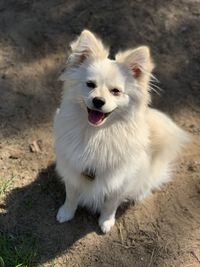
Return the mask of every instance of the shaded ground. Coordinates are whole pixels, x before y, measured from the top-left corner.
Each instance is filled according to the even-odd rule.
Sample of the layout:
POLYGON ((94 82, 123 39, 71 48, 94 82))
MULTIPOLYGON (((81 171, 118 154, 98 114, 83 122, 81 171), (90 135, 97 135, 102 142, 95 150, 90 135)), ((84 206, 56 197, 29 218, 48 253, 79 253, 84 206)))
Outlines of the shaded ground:
POLYGON ((200 0, 167 0, 163 1, 150 0, 94 1, 44 0, 1 0, 0 5, 0 171, 0 255, 8 266, 15 266, 21 262, 28 265, 39 266, 108 266, 160 267, 200 266, 200 92, 200 42, 200 0), (160 80, 163 91, 160 97, 153 95, 153 105, 170 114, 176 122, 194 136, 193 142, 179 158, 173 182, 140 204, 119 210, 117 224, 108 235, 101 235, 97 225, 97 216, 79 208, 74 221, 60 225, 55 220, 56 211, 64 199, 64 191, 56 176, 52 165, 54 160, 52 133, 52 121, 55 110, 59 103, 61 92, 61 85, 56 79, 65 62, 69 43, 83 28, 87 28, 99 34, 111 47, 113 53, 118 50, 145 44, 150 45, 157 67, 154 74, 160 80), (39 139, 41 149, 34 153, 30 151, 30 145, 39 139))

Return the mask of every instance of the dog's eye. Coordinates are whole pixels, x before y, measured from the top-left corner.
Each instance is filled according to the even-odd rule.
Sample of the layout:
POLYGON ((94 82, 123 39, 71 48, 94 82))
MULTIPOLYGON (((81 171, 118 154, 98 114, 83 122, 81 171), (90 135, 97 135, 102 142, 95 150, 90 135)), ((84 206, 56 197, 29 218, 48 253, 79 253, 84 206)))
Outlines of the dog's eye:
POLYGON ((119 89, 115 88, 113 88, 110 92, 115 96, 119 96, 121 92, 119 89))
POLYGON ((96 86, 95 82, 91 81, 87 81, 86 84, 89 88, 94 88, 92 89, 96 88, 96 86))

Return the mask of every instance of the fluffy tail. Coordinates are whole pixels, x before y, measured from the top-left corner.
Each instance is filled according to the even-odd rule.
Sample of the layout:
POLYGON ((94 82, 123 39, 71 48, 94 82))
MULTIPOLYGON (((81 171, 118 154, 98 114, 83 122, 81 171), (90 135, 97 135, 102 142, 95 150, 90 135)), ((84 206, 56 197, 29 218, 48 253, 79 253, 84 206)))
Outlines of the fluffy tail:
POLYGON ((163 183, 167 182, 170 178, 170 163, 175 159, 177 155, 186 144, 190 142, 190 137, 188 133, 187 133, 175 124, 169 117, 162 113, 154 109, 150 109, 148 116, 151 134, 150 137, 151 141, 152 161, 152 178, 155 182, 155 187, 159 187, 163 183))

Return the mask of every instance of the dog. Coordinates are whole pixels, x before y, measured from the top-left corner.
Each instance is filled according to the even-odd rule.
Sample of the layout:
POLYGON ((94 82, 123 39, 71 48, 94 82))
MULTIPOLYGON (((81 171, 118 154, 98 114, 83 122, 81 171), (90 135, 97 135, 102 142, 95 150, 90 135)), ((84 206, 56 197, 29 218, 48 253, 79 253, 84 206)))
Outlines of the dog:
POLYGON ((108 59, 109 51, 93 33, 87 30, 83 30, 79 37, 71 45, 71 53, 67 61, 65 69, 60 78, 63 83, 64 90, 61 105, 55 116, 54 125, 56 160, 56 169, 65 184, 66 192, 66 200, 57 213, 57 220, 61 223, 72 219, 78 206, 86 206, 94 212, 100 212, 99 225, 103 233, 108 233, 115 223, 116 210, 123 201, 140 201, 156 189, 170 180, 172 162, 180 150, 189 140, 188 134, 180 128, 165 114, 149 106, 151 99, 150 95, 153 76, 152 71, 154 67, 148 46, 143 46, 116 54, 115 60, 108 59))

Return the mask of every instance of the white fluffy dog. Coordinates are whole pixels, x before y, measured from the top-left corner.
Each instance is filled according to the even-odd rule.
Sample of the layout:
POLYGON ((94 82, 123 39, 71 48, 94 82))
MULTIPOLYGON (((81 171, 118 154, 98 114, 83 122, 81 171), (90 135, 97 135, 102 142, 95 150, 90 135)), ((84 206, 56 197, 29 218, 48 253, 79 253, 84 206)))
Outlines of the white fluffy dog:
POLYGON ((99 40, 89 30, 84 30, 75 42, 71 44, 72 52, 67 62, 66 68, 60 78, 64 83, 64 91, 61 106, 56 115, 54 125, 55 141, 57 161, 56 169, 66 185, 66 200, 59 210, 57 216, 57 220, 62 223, 73 218, 78 205, 85 206, 100 212, 99 224, 103 232, 107 233, 115 223, 115 213, 121 202, 128 200, 140 200, 147 196, 152 190, 158 188, 169 180, 170 170, 170 164, 179 150, 187 141, 188 135, 182 130, 168 117, 162 113, 149 107, 150 99, 150 88, 149 84, 152 74, 153 65, 150 55, 149 48, 144 46, 118 54, 115 60, 108 59, 108 51, 99 40))

